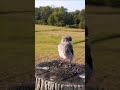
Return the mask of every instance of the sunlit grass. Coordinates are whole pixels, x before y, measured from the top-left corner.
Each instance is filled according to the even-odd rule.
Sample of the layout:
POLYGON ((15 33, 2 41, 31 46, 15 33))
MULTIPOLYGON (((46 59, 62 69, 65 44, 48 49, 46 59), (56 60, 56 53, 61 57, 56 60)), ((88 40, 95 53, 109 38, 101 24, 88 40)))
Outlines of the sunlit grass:
POLYGON ((40 25, 36 24, 35 27, 35 31, 60 31, 58 30, 63 31, 67 31, 65 30, 70 31, 68 30, 72 31, 70 30, 78 32, 83 31, 84 31, 84 29, 80 29, 76 28, 77 29, 72 28, 62 27, 53 26, 45 25, 40 25))
POLYGON ((37 29, 37 32, 35 32, 35 62, 38 63, 38 62, 50 60, 57 59, 59 58, 58 51, 58 47, 57 47, 60 41, 61 41, 61 37, 65 35, 71 35, 73 39, 73 46, 75 55, 74 60, 74 62, 79 63, 80 63, 84 64, 85 58, 85 41, 84 43, 85 37, 84 30, 80 29, 74 29, 62 27, 51 26, 43 25, 36 25, 37 29), (53 29, 57 29, 58 30, 53 30, 53 29))

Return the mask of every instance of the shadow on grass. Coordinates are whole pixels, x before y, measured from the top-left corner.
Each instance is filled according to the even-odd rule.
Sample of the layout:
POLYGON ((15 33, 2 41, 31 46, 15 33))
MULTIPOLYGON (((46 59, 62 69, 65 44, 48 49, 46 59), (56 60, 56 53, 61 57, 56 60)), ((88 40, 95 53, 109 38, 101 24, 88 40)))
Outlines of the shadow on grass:
POLYGON ((72 44, 76 44, 81 43, 86 41, 84 40, 80 40, 82 41, 77 41, 72 44))

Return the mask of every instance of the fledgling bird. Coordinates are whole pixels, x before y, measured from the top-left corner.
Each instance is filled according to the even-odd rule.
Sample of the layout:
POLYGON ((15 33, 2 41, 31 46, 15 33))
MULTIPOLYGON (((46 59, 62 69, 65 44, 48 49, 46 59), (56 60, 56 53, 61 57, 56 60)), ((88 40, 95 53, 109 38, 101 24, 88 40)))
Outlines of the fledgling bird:
POLYGON ((58 52, 60 57, 65 60, 69 60, 71 62, 73 60, 74 54, 72 43, 72 37, 70 36, 66 36, 62 37, 61 41, 58 46, 58 52))

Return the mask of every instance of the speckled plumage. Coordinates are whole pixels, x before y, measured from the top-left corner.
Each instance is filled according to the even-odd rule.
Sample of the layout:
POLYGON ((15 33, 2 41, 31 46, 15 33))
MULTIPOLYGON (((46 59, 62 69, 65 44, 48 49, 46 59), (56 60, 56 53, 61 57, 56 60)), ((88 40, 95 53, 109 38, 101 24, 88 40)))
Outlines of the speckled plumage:
POLYGON ((69 36, 65 36, 65 38, 64 36, 58 46, 58 48, 59 56, 65 60, 69 60, 72 61, 74 56, 73 47, 71 42, 72 38, 69 36), (71 39, 70 40, 70 38, 71 38, 71 39))

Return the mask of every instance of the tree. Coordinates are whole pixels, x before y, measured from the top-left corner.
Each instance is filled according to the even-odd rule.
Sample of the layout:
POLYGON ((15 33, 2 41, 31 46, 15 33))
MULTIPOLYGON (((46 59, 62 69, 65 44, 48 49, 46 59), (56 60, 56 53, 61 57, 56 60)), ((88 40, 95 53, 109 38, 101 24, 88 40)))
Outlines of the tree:
POLYGON ((84 29, 85 29, 85 20, 82 21, 81 19, 81 22, 79 24, 79 28, 84 29))
POLYGON ((86 10, 82 9, 80 15, 80 19, 79 28, 84 29, 85 29, 85 11, 86 10))
POLYGON ((56 21, 55 23, 54 15, 52 14, 51 14, 48 19, 47 22, 49 25, 55 25, 56 21))
POLYGON ((55 21, 56 22, 55 25, 60 26, 64 26, 65 24, 65 16, 67 12, 67 9, 63 7, 59 7, 61 8, 55 8, 53 13, 55 21))
POLYGON ((47 6, 45 7, 41 7, 41 19, 43 19, 44 23, 47 24, 47 21, 49 17, 52 13, 52 11, 51 7, 47 6))
POLYGON ((79 24, 80 20, 80 11, 78 10, 76 10, 74 14, 74 22, 77 26, 79 24))
POLYGON ((68 11, 66 8, 62 7, 56 7, 56 8, 54 7, 47 6, 43 7, 35 8, 35 19, 37 24, 53 25, 58 26, 67 26, 73 28, 84 28, 85 21, 84 19, 85 11, 84 9, 80 11, 81 10, 77 10, 73 12, 68 12, 68 11))

